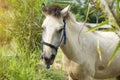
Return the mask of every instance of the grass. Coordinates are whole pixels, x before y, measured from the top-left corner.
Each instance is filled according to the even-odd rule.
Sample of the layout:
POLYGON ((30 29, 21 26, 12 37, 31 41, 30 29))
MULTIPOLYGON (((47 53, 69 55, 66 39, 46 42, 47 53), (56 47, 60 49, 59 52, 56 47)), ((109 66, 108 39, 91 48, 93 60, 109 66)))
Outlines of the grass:
MULTIPOLYGON (((6 0, 7 3, 2 3, 2 4, 7 6, 9 8, 1 8, 0 6, 0 80, 63 80, 65 79, 64 75, 65 75, 64 71, 57 65, 57 69, 55 66, 56 66, 56 64, 55 64, 48 70, 46 70, 45 65, 40 61, 41 51, 39 44, 40 44, 41 31, 40 26, 42 22, 41 8, 40 4, 44 1, 42 0, 35 0, 37 1, 31 0, 26 0, 22 1, 16 0, 6 0), (8 2, 9 4, 9 5, 7 4, 8 2)), ((55 63, 57 62, 58 65, 59 64, 61 63, 60 58, 62 57, 58 55, 58 57, 55 63)), ((4 0, 2 1, 4 2, 4 0)), ((1 5, 1 2, 0 4, 1 5)))
MULTIPOLYGON (((46 70, 45 66, 41 60, 40 62, 41 50, 39 46, 39 40, 41 35, 41 31, 40 27, 43 18, 41 14, 41 8, 40 4, 43 2, 45 2, 48 0, 35 0, 37 1, 31 0, 4 0, 10 3, 8 4, 6 3, 7 6, 6 9, 2 8, 0 8, 0 49, 0 80, 67 80, 66 77, 67 77, 65 72, 62 69, 62 53, 60 49, 59 52, 54 63, 49 70, 46 70), (1 42, 5 42, 1 44, 1 42), (31 46, 32 44, 32 48, 31 46)), ((106 79, 109 80, 113 80, 111 79, 106 79)))
MULTIPOLYGON (((56 58, 54 63, 49 70, 46 69, 44 64, 40 59, 41 54, 40 56, 41 51, 39 47, 35 49, 32 53, 29 53, 32 55, 28 56, 27 53, 30 52, 26 49, 28 48, 23 47, 19 47, 16 42, 13 41, 11 44, 3 45, 5 46, 0 47, 0 65, 1 63, 0 68, 0 80, 67 80, 67 78, 66 71, 65 73, 62 69, 62 52, 60 49, 59 51, 56 58)), ((103 79, 106 80, 116 80, 114 79, 103 79)))
MULTIPOLYGON (((0 80, 64 80, 65 78, 64 74, 65 75, 64 71, 63 71, 60 66, 60 68, 55 68, 53 64, 49 70, 46 70, 45 66, 40 60, 40 55, 41 57, 40 52, 41 52, 39 48, 38 48, 32 52, 30 56, 27 55, 28 51, 25 48, 21 47, 15 46, 12 48, 9 47, 12 45, 8 44, 10 45, 5 45, 0 48, 0 64, 3 64, 1 65, 0 66, 0 80)), ((61 57, 59 54, 58 57, 57 55, 59 61, 61 57)), ((15 43, 12 44, 16 45, 15 43)), ((60 62, 61 64, 61 61, 60 62)))

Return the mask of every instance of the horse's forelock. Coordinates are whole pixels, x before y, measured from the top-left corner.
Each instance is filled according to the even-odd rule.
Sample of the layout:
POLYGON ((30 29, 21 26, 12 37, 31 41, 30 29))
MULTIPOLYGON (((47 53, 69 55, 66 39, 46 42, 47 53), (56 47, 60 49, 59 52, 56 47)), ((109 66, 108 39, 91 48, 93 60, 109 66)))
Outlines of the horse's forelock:
POLYGON ((63 8, 57 5, 52 5, 48 7, 46 11, 47 14, 50 15, 54 16, 55 17, 61 17, 61 11, 63 8))

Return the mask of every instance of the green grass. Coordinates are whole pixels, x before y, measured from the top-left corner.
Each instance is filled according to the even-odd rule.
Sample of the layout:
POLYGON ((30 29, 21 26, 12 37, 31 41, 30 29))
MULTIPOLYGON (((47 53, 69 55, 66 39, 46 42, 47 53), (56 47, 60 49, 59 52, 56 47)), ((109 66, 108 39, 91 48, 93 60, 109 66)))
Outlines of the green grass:
MULTIPOLYGON (((0 8, 0 15, 1 13, 0 19, 1 23, 0 21, 0 58, 0 80, 67 80, 66 71, 65 73, 62 69, 62 53, 60 49, 59 52, 60 53, 58 53, 54 63, 49 70, 46 70, 45 66, 41 60, 40 59, 41 54, 41 50, 39 46, 41 34, 41 25, 43 18, 41 10, 41 3, 43 2, 48 3, 46 2, 51 2, 51 0, 5 0, 10 4, 6 7, 8 7, 8 9, 0 8), (2 44, 1 46, 1 42, 3 42, 2 44)), ((114 80, 112 79, 106 79, 109 80, 114 80)))
MULTIPOLYGON (((18 43, 12 42, 11 44, 5 45, 1 47, 0 48, 0 65, 1 63, 0 68, 0 80, 67 80, 67 78, 66 71, 65 73, 62 69, 62 52, 59 48, 59 51, 57 55, 54 63, 49 70, 46 69, 44 64, 40 59, 41 54, 40 56, 41 51, 39 47, 35 49, 32 53, 30 53, 31 55, 29 56, 27 55, 29 51, 28 52, 27 48, 23 47, 20 47, 16 44, 18 43)), ((106 80, 116 80, 114 79, 103 79, 106 80)))
MULTIPOLYGON (((64 80, 65 78, 65 74, 63 70, 61 68, 57 69, 53 66, 48 70, 46 70, 45 66, 40 60, 40 56, 41 56, 40 54, 41 50, 39 48, 34 50, 29 57, 27 54, 28 54, 28 50, 27 52, 26 48, 16 46, 15 48, 10 48, 10 45, 5 45, 0 48, 0 64, 3 64, 1 65, 0 66, 0 80, 64 80)), ((60 55, 56 56, 60 58, 57 59, 60 60, 61 56, 60 55)))

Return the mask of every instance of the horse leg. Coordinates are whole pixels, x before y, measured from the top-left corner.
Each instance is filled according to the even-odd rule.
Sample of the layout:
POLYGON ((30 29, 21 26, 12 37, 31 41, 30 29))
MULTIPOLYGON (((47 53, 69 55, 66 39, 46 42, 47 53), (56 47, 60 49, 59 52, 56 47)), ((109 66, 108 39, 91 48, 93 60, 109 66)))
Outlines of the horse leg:
POLYGON ((79 79, 82 80, 94 80, 94 78, 89 75, 84 76, 86 77, 79 79))
POLYGON ((64 55, 62 60, 64 67, 63 67, 66 72, 67 70, 68 76, 68 80, 94 80, 94 79, 93 76, 94 78, 95 68, 94 63, 92 63, 88 62, 79 64, 71 60, 70 60, 64 55))
POLYGON ((69 71, 69 76, 70 76, 69 80, 94 80, 94 74, 95 72, 94 67, 90 66, 89 65, 89 68, 87 63, 82 63, 84 64, 80 65, 76 63, 71 61, 70 65, 69 68, 70 66, 69 71), (73 67, 73 65, 74 65, 74 66, 73 67))
POLYGON ((69 74, 68 79, 69 80, 73 80, 71 76, 69 74))
POLYGON ((119 76, 115 78, 117 79, 115 80, 120 80, 120 76, 119 76))
POLYGON ((87 75, 87 76, 82 77, 84 76, 80 77, 79 77, 73 78, 74 77, 69 77, 69 80, 97 80, 92 77, 87 75))

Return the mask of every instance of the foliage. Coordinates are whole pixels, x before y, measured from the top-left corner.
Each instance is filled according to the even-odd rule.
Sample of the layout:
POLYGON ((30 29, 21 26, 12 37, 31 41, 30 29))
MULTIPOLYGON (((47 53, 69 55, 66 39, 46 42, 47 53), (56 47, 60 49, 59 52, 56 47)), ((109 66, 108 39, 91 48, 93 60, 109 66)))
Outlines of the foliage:
MULTIPOLYGON (((71 8, 72 12, 76 15, 75 16, 78 21, 85 21, 87 12, 88 10, 89 4, 87 3, 82 3, 84 4, 80 3, 78 4, 73 4, 71 8), (83 5, 80 5, 81 4, 83 5)), ((99 16, 103 15, 102 14, 100 11, 91 6, 90 5, 90 10, 89 14, 87 18, 87 22, 92 23, 99 23, 103 21, 105 19, 99 16)))
MULTIPOLYGON (((88 5, 88 0, 86 0, 83 2, 81 2, 82 0, 37 0, 0 0, 0 65, 0 80, 64 80, 64 73, 61 69, 59 70, 54 69, 54 67, 53 66, 50 70, 46 70, 42 63, 38 60, 40 60, 41 47, 40 49, 41 28, 40 27, 42 23, 43 18, 41 8, 41 3, 43 2, 49 5, 55 3, 53 4, 58 4, 64 6, 68 6, 66 5, 71 4, 71 9, 75 16, 78 21, 85 21, 86 17, 86 14, 89 6, 88 5)), ((104 15, 98 11, 96 7, 90 6, 90 11, 88 15, 87 22, 99 23, 100 22, 104 20, 105 18, 100 15, 104 15)), ((118 13, 120 8, 118 8, 116 7, 118 13)), ((116 5, 119 6, 119 5, 120 4, 116 5)))
MULTIPOLYGON (((106 15, 107 19, 106 17, 106 21, 102 22, 104 23, 99 24, 96 26, 87 31, 88 32, 98 29, 101 25, 107 24, 111 25, 112 29, 114 32, 115 33, 117 34, 120 39, 120 19, 119 21, 120 17, 119 13, 120 15, 120 9, 119 11, 120 7, 120 0, 115 0, 117 1, 111 0, 112 1, 103 0, 99 0, 95 2, 93 1, 95 0, 90 0, 94 3, 92 4, 96 4, 97 5, 93 5, 98 9, 101 9, 106 15), (116 7, 116 8, 113 6, 114 4, 116 7)), ((108 63, 108 65, 110 65, 113 59, 117 53, 120 49, 120 45, 118 41, 118 44, 116 46, 115 50, 114 50, 112 55, 108 63)))
POLYGON ((120 41, 119 41, 112 55, 108 64, 109 65, 110 65, 115 56, 118 52, 120 49, 120 41))
MULTIPOLYGON (((51 3, 48 4, 58 4, 64 6, 68 6, 66 5, 71 4, 71 10, 72 12, 75 16, 78 22, 79 21, 83 21, 81 22, 85 21, 86 17, 86 14, 88 10, 88 6, 89 4, 88 0, 83 1, 81 0, 75 0, 77 1, 71 0, 62 0, 64 1, 60 0, 51 0, 51 3)), ((94 7, 92 6, 90 6, 90 12, 87 18, 87 22, 92 23, 99 23, 105 20, 104 17, 100 17, 104 14, 102 13, 94 7)))
MULTIPOLYGON (((15 51, 12 50, 12 52, 10 48, 8 51, 8 46, 3 46, 0 50, 1 51, 0 54, 0 80, 63 80, 64 76, 64 72, 61 70, 59 70, 55 71, 57 70, 53 67, 52 66, 50 70, 46 70, 42 63, 38 60, 40 60, 39 56, 40 57, 38 52, 40 52, 40 51, 39 47, 34 50, 29 57, 25 54, 27 54, 27 49, 29 48, 25 48, 21 46, 21 48, 18 47, 20 46, 14 47, 15 49, 15 51), (17 48, 19 49, 16 49, 17 48)), ((13 44, 15 44, 14 42, 13 44)))
POLYGON ((14 27, 13 26, 14 30, 12 34, 13 35, 17 38, 18 38, 21 45, 23 45, 30 44, 25 47, 27 47, 31 49, 35 49, 33 48, 37 45, 39 45, 39 41, 37 40, 40 40, 41 32, 40 26, 42 19, 41 14, 42 16, 40 9, 40 5, 42 1, 38 0, 34 1, 35 0, 27 0, 21 1, 23 0, 18 1, 14 0, 11 0, 11 5, 12 3, 13 10, 15 14, 15 18, 14 27))
MULTIPOLYGON (((6 1, 2 0, 4 4, 6 7, 3 6, 2 8, 0 5, 0 42, 1 40, 0 49, 0 80, 55 80, 53 79, 63 80, 63 72, 61 69, 57 71, 56 71, 53 66, 50 70, 46 70, 40 60, 41 51, 40 44, 41 32, 41 28, 40 28, 43 18, 41 10, 41 2, 42 4, 43 0, 4 0, 6 1)), ((0 4, 2 4, 1 2, 0 4)), ((46 2, 47 4, 47 1, 46 2)))

